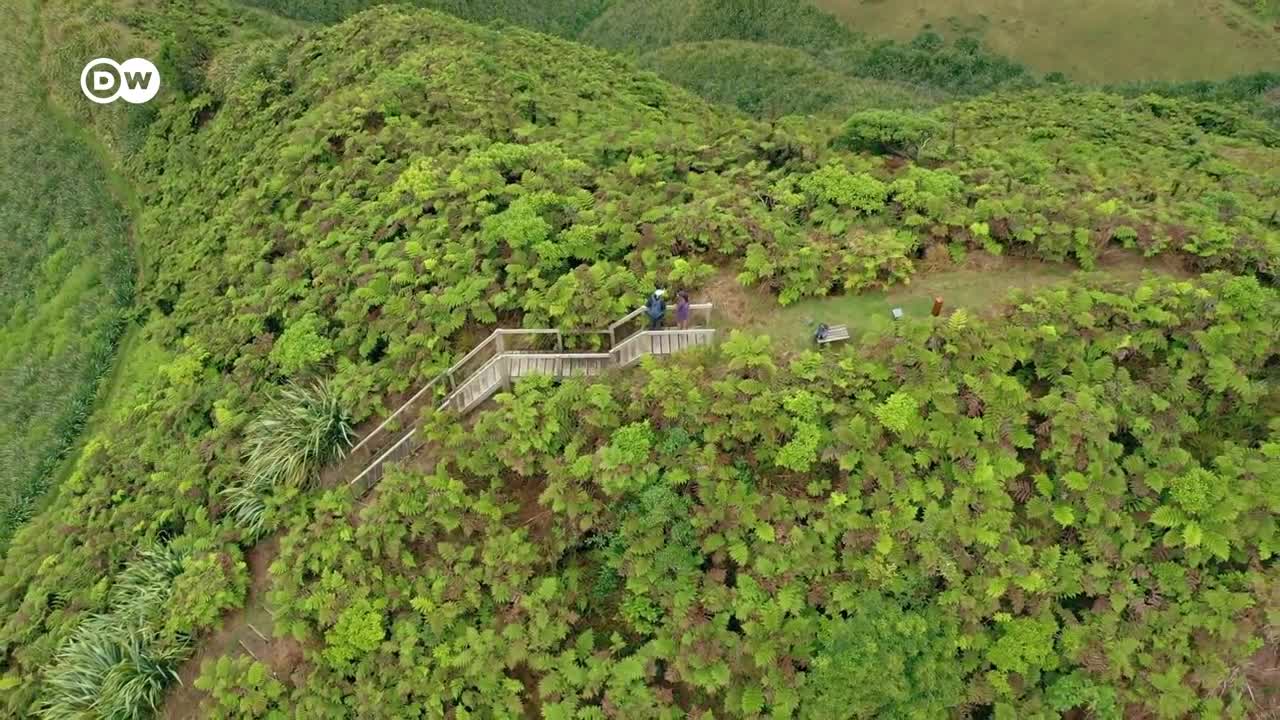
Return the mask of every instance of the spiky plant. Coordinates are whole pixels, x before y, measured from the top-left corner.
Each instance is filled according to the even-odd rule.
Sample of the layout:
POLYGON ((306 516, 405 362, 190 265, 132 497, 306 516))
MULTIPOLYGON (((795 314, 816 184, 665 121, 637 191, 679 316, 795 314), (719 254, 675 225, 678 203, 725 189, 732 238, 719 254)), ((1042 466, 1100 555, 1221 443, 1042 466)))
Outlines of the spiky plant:
POLYGON ((291 384, 282 389, 280 393, 248 427, 245 456, 250 475, 269 479, 273 483, 301 486, 309 484, 323 467, 343 456, 352 443, 353 433, 350 416, 327 381, 307 386, 291 384))
POLYGON ((37 715, 48 720, 76 720, 93 716, 94 705, 100 700, 106 679, 112 668, 124 660, 124 650, 113 638, 109 630, 97 625, 82 625, 56 654, 51 667, 45 674, 43 696, 37 715))
POLYGON ((149 545, 139 550, 136 557, 117 578, 108 596, 108 612, 89 616, 57 652, 45 678, 44 692, 38 715, 49 720, 81 720, 87 717, 133 720, 152 716, 165 688, 177 677, 177 665, 188 653, 189 645, 185 637, 163 642, 154 629, 171 598, 174 579, 182 572, 187 553, 170 545, 149 545))
POLYGON ((44 697, 37 714, 46 720, 82 720, 89 717, 117 720, 141 720, 154 714, 167 687, 177 679, 177 666, 190 653, 187 642, 163 643, 147 627, 133 627, 108 615, 97 617, 78 628, 72 639, 59 650, 50 669, 45 676, 44 697))
POLYGON ((158 708, 167 687, 178 679, 177 665, 188 656, 189 645, 185 642, 174 644, 157 642, 155 637, 149 633, 128 633, 121 640, 122 660, 111 668, 105 679, 102 694, 97 709, 101 717, 134 720, 152 716, 158 708))
POLYGON ((172 592, 174 578, 181 574, 188 553, 171 545, 149 545, 139 550, 136 557, 115 580, 108 598, 112 616, 118 621, 137 626, 143 625, 164 610, 172 592))
POLYGON ((222 495, 227 499, 227 511, 234 519, 236 523, 246 533, 248 541, 255 541, 263 536, 267 529, 267 498, 271 488, 271 480, 260 475, 254 475, 243 481, 238 482, 222 491, 222 495))

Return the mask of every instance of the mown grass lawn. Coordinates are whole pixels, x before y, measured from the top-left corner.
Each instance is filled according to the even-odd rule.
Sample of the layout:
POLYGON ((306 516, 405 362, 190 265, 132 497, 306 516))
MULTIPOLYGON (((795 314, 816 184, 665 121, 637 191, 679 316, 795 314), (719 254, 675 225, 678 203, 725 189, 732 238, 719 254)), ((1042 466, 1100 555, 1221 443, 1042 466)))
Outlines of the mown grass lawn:
MULTIPOLYGON (((1072 265, 1014 258, 976 257, 967 266, 917 274, 910 284, 879 291, 808 299, 783 307, 766 294, 749 290, 735 292, 728 279, 715 285, 709 298, 721 313, 719 325, 768 335, 780 346, 797 350, 811 346, 814 329, 819 322, 833 325, 846 324, 855 338, 866 331, 892 324, 892 308, 901 308, 906 318, 920 318, 929 316, 935 296, 943 298, 945 315, 960 307, 973 315, 984 315, 998 310, 1015 290, 1030 291, 1068 280, 1079 271, 1072 265)), ((1172 269, 1127 253, 1113 253, 1097 272, 1100 276, 1137 283, 1146 272, 1170 273, 1172 269)))

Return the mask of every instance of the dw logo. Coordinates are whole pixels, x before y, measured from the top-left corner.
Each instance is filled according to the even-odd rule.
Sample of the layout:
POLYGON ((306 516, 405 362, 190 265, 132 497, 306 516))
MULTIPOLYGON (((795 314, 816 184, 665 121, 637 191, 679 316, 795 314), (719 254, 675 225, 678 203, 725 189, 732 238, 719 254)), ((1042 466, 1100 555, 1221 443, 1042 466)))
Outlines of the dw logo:
POLYGON ((108 104, 119 98, 134 104, 144 103, 154 98, 160 88, 160 76, 155 64, 143 58, 131 58, 120 64, 109 58, 99 58, 89 62, 82 71, 80 83, 82 91, 87 98, 98 104, 108 104))

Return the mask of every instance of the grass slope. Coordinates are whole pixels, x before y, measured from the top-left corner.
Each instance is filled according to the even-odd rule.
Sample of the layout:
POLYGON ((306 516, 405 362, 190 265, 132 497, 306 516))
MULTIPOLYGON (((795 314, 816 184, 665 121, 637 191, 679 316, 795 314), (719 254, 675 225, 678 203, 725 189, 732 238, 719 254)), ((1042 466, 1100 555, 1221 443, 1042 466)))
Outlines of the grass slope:
POLYGON ((1078 82, 1106 83, 1145 80, 1191 80, 1218 79, 1259 70, 1280 70, 1280 31, 1251 17, 1232 2, 1191 3, 1166 0, 1090 0, 1078 4, 1050 0, 896 0, 889 2, 867 2, 863 0, 815 0, 818 6, 845 21, 851 28, 874 35, 910 39, 927 26, 946 35, 977 33, 991 49, 1043 72, 1062 72, 1078 82))
MULTIPOLYGON (((30 76, 8 75, 0 81, 0 91, 8 100, 0 110, 0 228, 0 254, 6 259, 0 267, 0 424, 10 429, 0 437, 0 555, 5 551, 15 530, 28 519, 54 479, 57 466, 71 448, 91 410, 98 381, 110 370, 115 346, 125 324, 125 310, 131 302, 133 278, 126 213, 112 192, 113 181, 88 139, 51 107, 30 76)), ((35 3, 18 2, 0 34, 8 67, 37 67, 35 3)))
POLYGON ((860 78, 836 72, 803 50, 735 40, 677 43, 641 55, 638 64, 710 101, 734 107, 751 116, 765 118, 833 112, 850 112, 873 108, 923 108, 939 104, 947 97, 945 93, 927 87, 870 78, 860 78))

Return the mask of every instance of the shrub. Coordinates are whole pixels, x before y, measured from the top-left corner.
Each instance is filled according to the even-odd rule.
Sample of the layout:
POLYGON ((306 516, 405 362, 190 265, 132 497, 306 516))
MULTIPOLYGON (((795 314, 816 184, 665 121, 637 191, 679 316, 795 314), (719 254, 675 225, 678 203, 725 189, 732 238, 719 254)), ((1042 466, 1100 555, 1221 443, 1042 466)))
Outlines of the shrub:
POLYGON ((376 649, 385 636, 384 618, 380 608, 386 601, 377 601, 373 603, 366 599, 362 599, 355 602, 340 614, 336 623, 325 635, 327 647, 324 652, 325 657, 338 669, 345 668, 351 661, 376 649))
POLYGON ((320 334, 322 327, 321 322, 315 314, 310 313, 290 324, 275 344, 270 353, 270 358, 286 375, 294 375, 312 368, 332 355, 333 351, 332 343, 320 334))
POLYGON ((237 548, 229 552, 208 553, 187 559, 181 574, 176 577, 173 583, 171 610, 165 629, 171 637, 192 636, 202 630, 214 626, 225 610, 243 605, 249 582, 247 566, 237 548))
POLYGON ((224 655, 214 663, 206 662, 202 667, 200 676, 195 680, 195 687, 209 695, 214 705, 217 717, 239 720, 246 720, 264 718, 268 720, 283 720, 288 717, 286 713, 286 689, 283 683, 272 676, 267 666, 247 656, 233 658, 224 655))
POLYGON ((281 390, 277 396, 248 427, 245 454, 248 473, 252 483, 282 484, 295 487, 309 484, 322 468, 341 457, 352 443, 353 435, 350 415, 327 381, 306 386, 291 384, 281 390))
POLYGON ((869 110, 856 113, 849 118, 836 140, 836 145, 859 151, 867 151, 879 154, 890 154, 917 159, 927 144, 943 130, 942 124, 930 116, 915 112, 887 110, 869 110))

